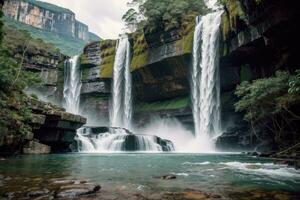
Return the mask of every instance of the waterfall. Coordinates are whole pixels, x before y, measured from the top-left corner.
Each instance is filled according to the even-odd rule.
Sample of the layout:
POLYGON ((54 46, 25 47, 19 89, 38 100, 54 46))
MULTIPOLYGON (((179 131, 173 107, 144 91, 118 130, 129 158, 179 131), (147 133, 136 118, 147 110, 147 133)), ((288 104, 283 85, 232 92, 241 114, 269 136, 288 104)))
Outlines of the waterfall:
POLYGON ((211 13, 196 19, 196 26, 194 34, 193 57, 193 63, 191 79, 192 83, 191 87, 192 91, 193 114, 195 126, 195 136, 202 146, 201 149, 208 150, 212 150, 213 146, 211 141, 213 137, 220 132, 220 89, 219 66, 218 67, 219 57, 218 53, 219 49, 219 28, 221 21, 221 16, 223 12, 216 4, 216 0, 208 0, 206 3, 207 7, 213 10, 211 13))
POLYGON ((155 136, 149 135, 135 135, 130 133, 124 129, 120 128, 112 128, 107 132, 93 132, 92 129, 93 128, 86 127, 79 129, 76 139, 77 141, 77 146, 78 152, 87 153, 115 152, 126 151, 142 151, 155 152, 170 151, 174 151, 174 147, 171 141, 164 140, 164 143, 160 143, 162 140, 155 136))
POLYGON ((64 89, 63 93, 65 102, 64 105, 64 109, 65 107, 66 111, 74 114, 79 114, 80 93, 81 91, 81 74, 79 62, 79 56, 74 56, 67 61, 65 62, 64 75, 64 89))
POLYGON ((122 127, 127 129, 131 129, 132 104, 132 85, 130 67, 131 56, 130 53, 130 43, 127 35, 120 38, 118 42, 113 71, 112 103, 111 110, 111 119, 110 119, 112 127, 122 127))

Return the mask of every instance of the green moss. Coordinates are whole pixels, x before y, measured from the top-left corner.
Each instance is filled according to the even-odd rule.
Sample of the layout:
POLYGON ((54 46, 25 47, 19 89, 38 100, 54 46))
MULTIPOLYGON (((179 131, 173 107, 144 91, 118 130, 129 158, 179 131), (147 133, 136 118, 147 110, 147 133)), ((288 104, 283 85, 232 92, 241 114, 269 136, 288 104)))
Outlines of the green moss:
POLYGON ((178 98, 170 100, 164 101, 159 101, 151 103, 139 103, 136 108, 136 112, 156 111, 167 110, 171 110, 185 108, 189 106, 189 97, 181 97, 183 98, 178 98))
POLYGON ((224 12, 222 15, 221 23, 222 25, 222 31, 223 41, 224 41, 228 38, 230 30, 230 20, 228 14, 224 12))
POLYGON ((242 65, 241 68, 240 74, 241 82, 246 81, 250 81, 252 78, 252 71, 250 65, 246 64, 247 65, 242 65))
POLYGON ((101 70, 100 73, 101 78, 111 78, 113 75, 113 70, 115 55, 113 55, 103 58, 103 62, 100 67, 101 70))
POLYGON ((183 36, 184 37, 180 40, 176 41, 176 47, 177 51, 180 51, 182 48, 182 54, 187 54, 192 53, 193 45, 193 36, 194 34, 192 29, 187 35, 183 36))
POLYGON ((146 62, 147 64, 148 57, 148 53, 147 51, 142 54, 137 55, 133 56, 131 63, 131 70, 133 71, 140 68, 140 67, 145 66, 146 62))

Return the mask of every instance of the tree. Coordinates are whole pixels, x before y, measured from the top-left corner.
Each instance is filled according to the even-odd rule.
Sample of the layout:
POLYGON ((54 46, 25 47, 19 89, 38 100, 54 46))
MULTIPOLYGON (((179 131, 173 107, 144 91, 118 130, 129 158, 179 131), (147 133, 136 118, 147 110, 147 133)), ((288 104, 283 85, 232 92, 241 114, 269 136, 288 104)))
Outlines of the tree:
POLYGON ((123 15, 122 20, 127 24, 125 24, 128 29, 132 32, 136 30, 138 23, 138 14, 135 9, 132 8, 130 9, 123 15))
POLYGON ((299 113, 293 111, 293 108, 300 103, 300 91, 298 88, 300 80, 300 71, 297 71, 295 75, 292 75, 287 72, 279 71, 273 77, 255 80, 251 82, 244 82, 237 86, 235 94, 241 99, 234 105, 237 112, 245 112, 244 119, 249 122, 255 135, 259 138, 255 131, 255 128, 259 127, 264 130, 267 130, 274 134, 275 140, 279 141, 287 130, 294 131, 298 128, 294 126, 297 120, 299 123, 300 118, 299 113))
MULTIPOLYGON (((199 1, 191 0, 163 0, 165 1, 157 0, 133 0, 128 3, 129 6, 134 7, 138 7, 138 11, 136 15, 134 15, 138 17, 142 16, 146 21, 145 25, 150 32, 155 31, 153 30, 161 29, 166 31, 170 30, 174 28, 179 28, 185 15, 192 12, 198 15, 204 14, 206 11, 206 7, 203 0, 197 0, 199 1)), ((133 12, 131 7, 124 16, 124 19, 127 19, 126 15, 127 16, 133 12)), ((138 24, 143 20, 137 20, 138 24)))

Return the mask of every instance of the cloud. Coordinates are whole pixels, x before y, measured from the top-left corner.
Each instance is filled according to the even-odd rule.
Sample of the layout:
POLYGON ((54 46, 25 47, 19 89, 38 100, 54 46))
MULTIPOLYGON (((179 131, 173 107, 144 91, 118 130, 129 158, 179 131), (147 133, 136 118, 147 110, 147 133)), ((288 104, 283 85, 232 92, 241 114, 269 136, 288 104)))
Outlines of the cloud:
POLYGON ((122 33, 124 28, 124 23, 122 22, 122 18, 123 14, 128 10, 126 4, 128 0, 40 0, 42 1, 54 4, 63 7, 67 8, 73 11, 76 15, 76 19, 88 25, 91 32, 94 32, 102 38, 107 39, 114 39, 118 38, 118 35, 122 33))

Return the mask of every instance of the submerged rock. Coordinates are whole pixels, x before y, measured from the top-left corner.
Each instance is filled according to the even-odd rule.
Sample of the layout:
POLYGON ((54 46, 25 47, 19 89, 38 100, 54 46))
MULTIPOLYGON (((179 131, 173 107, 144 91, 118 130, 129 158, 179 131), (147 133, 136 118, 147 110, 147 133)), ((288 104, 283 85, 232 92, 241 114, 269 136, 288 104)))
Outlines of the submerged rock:
POLYGON ((49 193, 50 191, 47 189, 44 189, 40 190, 31 191, 26 195, 29 197, 38 197, 43 196, 49 193))
POLYGON ((81 184, 79 185, 72 185, 62 186, 59 191, 56 192, 55 197, 58 198, 72 198, 81 196, 86 195, 93 194, 101 190, 101 186, 99 185, 81 184))
POLYGON ((153 177, 155 178, 165 180, 173 180, 177 178, 176 175, 172 174, 167 174, 169 175, 158 176, 160 177, 153 177))

